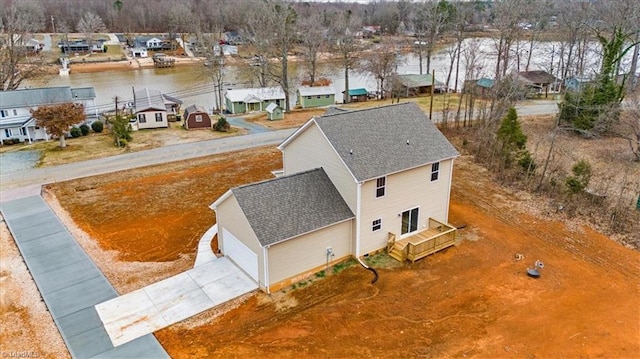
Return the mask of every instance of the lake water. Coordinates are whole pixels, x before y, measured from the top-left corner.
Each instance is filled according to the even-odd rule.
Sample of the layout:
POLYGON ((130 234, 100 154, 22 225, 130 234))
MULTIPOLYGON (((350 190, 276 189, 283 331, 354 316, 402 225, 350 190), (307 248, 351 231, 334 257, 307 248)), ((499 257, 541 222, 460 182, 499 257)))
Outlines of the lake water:
MULTIPOLYGON (((75 87, 94 86, 96 93, 96 104, 99 111, 113 109, 116 95, 122 101, 132 101, 132 88, 153 88, 184 101, 184 107, 195 103, 209 109, 215 108, 214 86, 204 72, 204 66, 189 66, 164 69, 149 68, 129 71, 109 71, 98 73, 74 73, 72 64, 70 76, 53 75, 44 82, 25 83, 25 86, 68 86, 75 87)), ((495 54, 494 43, 492 39, 477 38, 464 40, 463 49, 476 48, 478 59, 472 77, 492 77, 495 70, 495 54)), ((560 43, 548 42, 536 42, 534 48, 534 54, 529 70, 551 70, 552 57, 557 64, 560 43)), ((336 89, 336 100, 341 101, 345 86, 343 71, 338 64, 323 64, 319 70, 321 76, 327 77, 333 82, 332 86, 336 89)), ((436 78, 441 81, 445 81, 451 60, 446 49, 435 54, 432 59, 432 69, 436 71, 436 78)), ((247 77, 238 66, 227 66, 224 82, 231 84, 224 88, 240 88, 253 86, 241 79, 247 77)), ((350 72, 350 88, 366 87, 370 92, 376 89, 376 80, 368 73, 350 72)), ((419 60, 414 54, 401 55, 401 62, 398 67, 398 74, 419 73, 419 60)), ((592 72, 598 67, 598 44, 592 44, 588 52, 585 68, 592 72)), ((301 71, 296 70, 296 63, 290 65, 294 84, 292 88, 294 92, 301 79, 301 71)), ((460 62, 458 85, 460 89, 464 79, 467 62, 464 55, 460 62)), ((519 50, 520 56, 520 70, 524 70, 528 43, 522 43, 519 50)), ((454 83, 455 69, 450 82, 451 88, 454 83)), ((628 65, 628 55, 622 68, 628 65)), ((291 99, 295 102, 295 96, 292 92, 291 99)), ((513 70, 518 69, 514 63, 513 70)))

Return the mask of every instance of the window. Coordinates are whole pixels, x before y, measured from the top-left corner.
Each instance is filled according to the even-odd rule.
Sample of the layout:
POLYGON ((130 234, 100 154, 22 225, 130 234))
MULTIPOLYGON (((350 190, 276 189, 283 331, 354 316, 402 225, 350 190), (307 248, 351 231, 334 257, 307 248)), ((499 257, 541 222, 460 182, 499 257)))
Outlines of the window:
POLYGON ((156 122, 163 122, 163 118, 162 113, 155 113, 155 118, 156 122))
POLYGON ((202 115, 196 115, 195 117, 195 121, 197 122, 201 122, 203 121, 202 119, 202 115))
POLYGON ((311 100, 312 98, 312 96, 307 96, 307 99, 311 100))
POLYGON ((330 98, 330 95, 325 95, 325 98, 330 98))
POLYGON ((437 163, 433 163, 431 169, 431 181, 435 181, 438 180, 439 174, 439 162, 435 162, 437 163))
POLYGON ((7 138, 11 138, 13 135, 12 129, 8 128, 4 130, 5 134, 6 139, 7 138))
POLYGON ((139 123, 146 123, 146 115, 144 114, 140 114, 139 113, 138 118, 139 123))
POLYGON ((377 219, 372 222, 372 230, 373 232, 377 231, 381 229, 381 219, 377 219))
POLYGON ((20 134, 23 136, 27 136, 27 129, 25 127, 21 127, 20 130, 20 134))
POLYGON ((17 116, 18 114, 16 109, 13 109, 13 116, 17 116))
POLYGON ((418 221, 419 209, 418 207, 402 212, 402 221, 401 234, 405 234, 416 231, 418 226, 418 221))
POLYGON ((0 110, 0 117, 7 117, 8 115, 8 111, 6 110, 0 110))
POLYGON ((382 197, 385 196, 386 182, 386 177, 381 177, 376 180, 376 198, 382 197))
POLYGON ((322 97, 319 95, 317 95, 317 99, 320 99, 322 97))

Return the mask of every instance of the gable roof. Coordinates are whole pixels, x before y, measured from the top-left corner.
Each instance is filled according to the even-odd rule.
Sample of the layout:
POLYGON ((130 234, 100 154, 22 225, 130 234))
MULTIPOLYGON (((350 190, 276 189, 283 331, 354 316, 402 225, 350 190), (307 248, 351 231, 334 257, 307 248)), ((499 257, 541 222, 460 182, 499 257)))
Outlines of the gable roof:
POLYGON ((7 108, 34 107, 44 105, 59 104, 73 101, 79 99, 91 99, 95 98, 95 92, 93 87, 73 89, 67 86, 61 87, 34 88, 30 89, 21 89, 10 91, 0 91, 0 108, 7 108), (74 91, 77 91, 78 96, 74 96, 74 91))
MULTIPOLYGON (((406 74, 402 75, 397 75, 397 79, 402 85, 406 87, 411 88, 423 87, 432 85, 432 75, 430 74, 406 74)), ((436 86, 442 86, 445 84, 438 80, 436 78, 433 82, 436 86)))
POLYGON ((492 88, 494 84, 494 80, 489 78, 480 78, 480 79, 476 81, 476 85, 477 85, 484 88, 492 88))
MULTIPOLYGON (((310 120, 315 122, 357 181, 364 181, 458 156, 458 152, 415 103, 409 102, 394 105, 351 111, 323 116, 310 120)), ((283 147, 299 132, 299 130, 279 146, 283 147)))
POLYGON ((201 106, 193 104, 185 108, 184 114, 185 120, 190 114, 198 112, 207 113, 205 108, 201 106))
POLYGON ((329 86, 309 87, 311 86, 302 86, 298 88, 298 91, 301 96, 306 96, 327 95, 335 95, 335 90, 333 87, 329 86))
POLYGON ((134 100, 135 112, 139 112, 149 110, 167 111, 165 105, 163 96, 160 91, 152 89, 143 89, 134 91, 134 100))
POLYGON ((273 113, 278 107, 278 105, 277 104, 272 102, 267 106, 265 110, 269 113, 273 113))
POLYGON ((285 99, 285 95, 283 90, 279 87, 266 87, 264 88, 256 88, 234 89, 227 90, 225 96, 228 99, 233 102, 246 102, 247 99, 256 99, 260 101, 270 100, 275 99, 285 99))
POLYGON ((354 215, 322 168, 307 171, 235 188, 231 190, 259 241, 262 246, 270 245, 337 223, 353 218, 354 215))
POLYGON ((517 74, 521 77, 526 80, 536 84, 549 84, 558 81, 556 77, 550 74, 545 71, 524 71, 517 74))

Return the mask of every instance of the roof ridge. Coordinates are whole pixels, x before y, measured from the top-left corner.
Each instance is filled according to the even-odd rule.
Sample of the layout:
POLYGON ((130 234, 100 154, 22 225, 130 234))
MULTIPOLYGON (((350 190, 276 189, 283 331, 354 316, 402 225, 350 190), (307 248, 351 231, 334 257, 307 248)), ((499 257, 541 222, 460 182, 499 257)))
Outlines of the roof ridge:
POLYGON ((412 102, 403 102, 405 103, 400 103, 380 105, 379 106, 357 109, 345 109, 345 111, 341 113, 336 113, 324 115, 317 116, 311 117, 314 118, 319 118, 330 117, 338 115, 343 115, 350 114, 367 111, 376 110, 392 107, 397 107, 410 104, 415 104, 412 102))
POLYGON ((273 178, 260 181, 238 186, 231 189, 242 189, 258 185, 269 182, 285 179, 291 178, 305 174, 306 174, 320 170, 324 170, 321 166, 316 168, 312 169, 294 173, 289 175, 278 177, 273 178))

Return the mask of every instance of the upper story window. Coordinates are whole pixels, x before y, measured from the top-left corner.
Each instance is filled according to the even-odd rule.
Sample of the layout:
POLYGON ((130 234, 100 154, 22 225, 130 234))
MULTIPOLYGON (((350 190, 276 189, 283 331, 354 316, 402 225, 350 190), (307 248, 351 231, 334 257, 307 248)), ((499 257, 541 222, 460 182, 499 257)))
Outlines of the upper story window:
POLYGON ((433 163, 431 167, 431 181, 435 181, 438 180, 439 174, 439 162, 435 162, 437 163, 433 163))
POLYGON ((155 117, 156 122, 163 122, 163 118, 162 113, 157 113, 156 112, 155 117))
POLYGON ((377 179, 376 180, 376 198, 382 197, 385 196, 386 190, 386 177, 381 177, 377 179))
POLYGON ((146 118, 145 114, 138 114, 138 121, 141 123, 146 123, 146 118))
POLYGON ((17 116, 18 114, 17 110, 15 109, 13 109, 13 116, 17 116))
POLYGON ((195 121, 198 122, 202 122, 203 120, 203 119, 202 115, 196 115, 195 117, 195 121))

